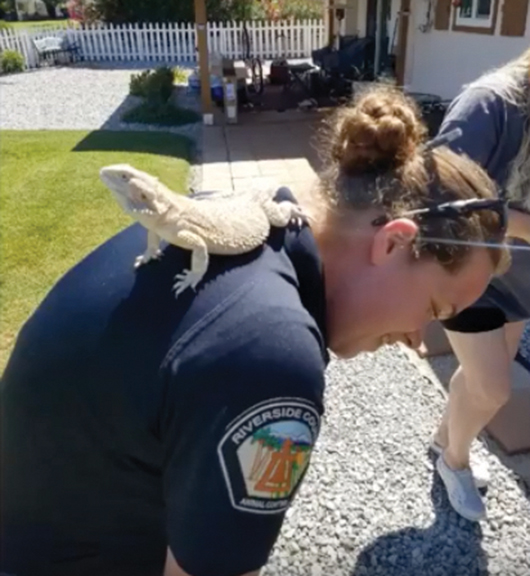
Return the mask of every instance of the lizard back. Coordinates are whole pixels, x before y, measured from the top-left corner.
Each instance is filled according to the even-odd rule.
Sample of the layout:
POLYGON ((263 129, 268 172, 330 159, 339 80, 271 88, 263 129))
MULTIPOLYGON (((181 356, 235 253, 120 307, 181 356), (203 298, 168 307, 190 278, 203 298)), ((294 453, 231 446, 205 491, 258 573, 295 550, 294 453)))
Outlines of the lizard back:
POLYGON ((220 198, 213 200, 190 202, 183 213, 179 214, 178 221, 179 227, 183 227, 201 237, 205 242, 210 253, 223 254, 236 254, 246 252, 261 245, 268 237, 270 230, 270 224, 266 214, 261 207, 261 203, 252 196, 246 197, 242 195, 232 198, 220 198))

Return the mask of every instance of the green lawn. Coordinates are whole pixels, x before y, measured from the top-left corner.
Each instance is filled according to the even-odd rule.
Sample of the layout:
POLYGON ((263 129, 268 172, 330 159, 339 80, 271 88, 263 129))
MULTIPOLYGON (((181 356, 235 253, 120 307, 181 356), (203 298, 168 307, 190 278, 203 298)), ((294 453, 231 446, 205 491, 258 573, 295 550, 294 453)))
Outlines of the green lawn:
POLYGON ((2 372, 18 331, 24 321, 58 278, 70 267, 104 240, 132 222, 120 209, 99 179, 98 172, 102 165, 125 162, 156 175, 175 191, 184 191, 189 171, 190 141, 183 137, 165 133, 132 132, 36 131, 4 131, 0 132, 1 177, 0 216, 1 249, 0 256, 0 372, 2 372))

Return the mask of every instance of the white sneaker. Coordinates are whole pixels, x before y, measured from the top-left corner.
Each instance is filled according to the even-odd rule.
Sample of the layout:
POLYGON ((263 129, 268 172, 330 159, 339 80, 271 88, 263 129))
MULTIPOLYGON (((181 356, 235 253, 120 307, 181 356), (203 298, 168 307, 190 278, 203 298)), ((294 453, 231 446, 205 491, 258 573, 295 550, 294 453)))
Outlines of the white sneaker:
MULTIPOLYGON (((480 489, 483 489, 487 487, 490 481, 489 469, 487 463, 481 459, 475 459, 472 454, 471 459, 471 468, 476 486, 480 489)), ((434 436, 431 439, 429 446, 432 451, 439 456, 443 453, 443 448, 435 441, 434 436)))
POLYGON ((449 467, 445 461, 442 453, 437 459, 436 466, 441 478, 445 485, 450 503, 456 512, 469 521, 476 522, 485 518, 486 514, 485 506, 474 480, 473 475, 470 469, 455 470, 449 467))

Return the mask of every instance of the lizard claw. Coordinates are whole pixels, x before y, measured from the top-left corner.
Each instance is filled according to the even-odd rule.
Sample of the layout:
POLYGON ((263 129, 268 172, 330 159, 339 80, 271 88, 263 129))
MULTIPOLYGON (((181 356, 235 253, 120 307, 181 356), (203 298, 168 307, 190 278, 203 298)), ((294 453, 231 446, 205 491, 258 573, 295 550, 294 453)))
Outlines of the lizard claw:
POLYGON ((308 217, 303 209, 299 205, 294 204, 292 208, 291 215, 291 222, 295 224, 297 227, 301 228, 304 223, 308 221, 308 217))
POLYGON ((199 274, 190 270, 184 270, 182 273, 178 274, 174 277, 175 281, 173 288, 175 291, 175 299, 185 290, 189 287, 194 290, 203 276, 199 274))
POLYGON ((154 259, 159 259, 162 253, 161 249, 157 249, 156 252, 147 251, 136 258, 134 264, 134 268, 138 268, 143 265, 154 259))

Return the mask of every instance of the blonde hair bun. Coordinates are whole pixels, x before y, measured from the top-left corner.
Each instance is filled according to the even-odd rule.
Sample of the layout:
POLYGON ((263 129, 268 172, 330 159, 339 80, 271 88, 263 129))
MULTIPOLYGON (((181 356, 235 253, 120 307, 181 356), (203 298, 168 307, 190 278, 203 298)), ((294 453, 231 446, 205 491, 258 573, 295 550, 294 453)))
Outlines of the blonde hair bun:
POLYGON ((400 90, 390 87, 377 86, 360 94, 351 104, 338 110, 333 129, 331 148, 332 160, 338 163, 341 170, 349 174, 357 174, 375 169, 379 170, 394 169, 404 165, 416 155, 419 145, 423 142, 427 132, 417 106, 413 100, 405 96, 400 90))

